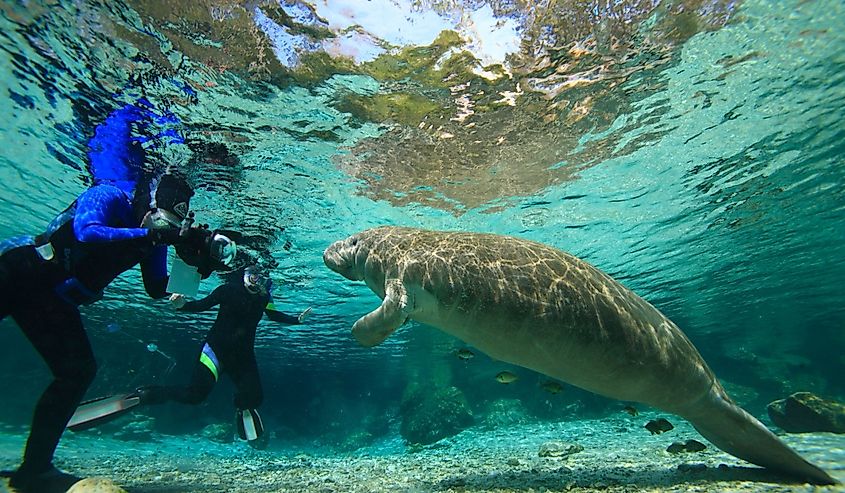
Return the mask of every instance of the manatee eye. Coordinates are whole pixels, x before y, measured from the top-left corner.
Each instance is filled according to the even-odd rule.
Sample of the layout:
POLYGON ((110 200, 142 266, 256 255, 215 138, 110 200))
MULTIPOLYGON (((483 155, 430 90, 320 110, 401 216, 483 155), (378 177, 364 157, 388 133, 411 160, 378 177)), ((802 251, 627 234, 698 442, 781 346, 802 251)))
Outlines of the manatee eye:
POLYGON ((350 242, 350 246, 356 246, 358 242, 358 238, 356 237, 354 238, 352 238, 350 242))

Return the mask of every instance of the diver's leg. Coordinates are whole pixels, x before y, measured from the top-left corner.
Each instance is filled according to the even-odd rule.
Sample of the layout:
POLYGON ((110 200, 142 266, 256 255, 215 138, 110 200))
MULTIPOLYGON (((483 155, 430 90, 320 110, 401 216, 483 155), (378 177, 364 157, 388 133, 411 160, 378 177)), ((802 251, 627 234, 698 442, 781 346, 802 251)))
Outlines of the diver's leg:
POLYGON ((238 360, 237 365, 230 365, 233 367, 227 373, 231 378, 236 388, 236 393, 234 399, 234 403, 237 409, 254 409, 259 407, 263 401, 263 391, 256 360, 253 350, 248 350, 238 355, 238 360))
POLYGON ((194 367, 190 382, 186 385, 160 386, 147 386, 137 389, 142 404, 158 404, 170 401, 191 405, 197 405, 204 401, 212 390, 217 380, 219 364, 210 346, 206 342, 194 367))
POLYGON ((13 290, 14 284, 14 278, 12 268, 10 264, 10 259, 5 253, 0 256, 0 320, 6 317, 10 312, 13 305, 14 294, 13 290))
POLYGON ((234 403, 237 409, 236 418, 236 424, 239 436, 255 448, 262 449, 267 447, 268 442, 263 423, 257 410, 263 401, 263 392, 254 352, 251 347, 249 350, 241 352, 238 356, 238 364, 232 367, 232 371, 227 371, 236 387, 234 403))
POLYGON ((186 386, 175 387, 171 389, 171 399, 184 404, 195 405, 202 403, 211 392, 216 382, 215 374, 204 361, 204 357, 195 363, 190 382, 186 386))
POLYGON ((14 307, 19 305, 22 292, 27 290, 36 276, 29 271, 32 267, 32 259, 33 255, 29 255, 25 248, 4 249, 11 240, 0 241, 0 251, 4 251, 0 256, 0 320, 9 315, 14 307), (21 271, 26 272, 22 277, 21 271))
POLYGON ((26 446, 23 463, 11 481, 22 486, 31 480, 38 480, 38 476, 45 475, 56 476, 52 464, 53 455, 66 425, 96 374, 96 362, 77 308, 61 300, 51 291, 45 291, 25 305, 13 308, 12 316, 51 370, 54 379, 43 393, 35 407, 30 434, 26 446))

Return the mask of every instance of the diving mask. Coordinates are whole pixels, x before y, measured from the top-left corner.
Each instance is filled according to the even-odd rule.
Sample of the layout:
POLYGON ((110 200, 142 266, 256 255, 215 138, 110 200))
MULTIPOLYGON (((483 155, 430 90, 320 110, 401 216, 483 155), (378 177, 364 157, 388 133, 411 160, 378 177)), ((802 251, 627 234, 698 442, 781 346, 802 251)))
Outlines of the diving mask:
POLYGON ((228 267, 231 265, 235 258, 237 253, 237 246, 235 242, 223 235, 218 233, 214 233, 211 238, 209 244, 209 254, 214 259, 228 267))
POLYGON ((267 277, 257 268, 253 267, 249 267, 245 269, 243 277, 243 282, 246 289, 251 293, 256 294, 267 287, 267 277))

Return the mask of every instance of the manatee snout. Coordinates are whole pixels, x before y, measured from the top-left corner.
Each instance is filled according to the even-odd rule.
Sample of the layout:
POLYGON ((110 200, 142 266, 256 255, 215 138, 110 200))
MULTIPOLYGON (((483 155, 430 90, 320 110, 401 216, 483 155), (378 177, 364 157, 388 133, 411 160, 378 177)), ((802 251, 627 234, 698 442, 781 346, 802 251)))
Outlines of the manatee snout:
POLYGON ((348 263, 341 254, 341 249, 345 240, 340 240, 333 243, 323 251, 323 261, 327 267, 336 272, 343 274, 344 270, 348 269, 348 263))
POLYGON ((323 260, 325 265, 332 270, 351 280, 358 281, 363 279, 362 275, 355 270, 355 260, 358 242, 357 235, 353 235, 345 239, 334 242, 323 252, 323 260))

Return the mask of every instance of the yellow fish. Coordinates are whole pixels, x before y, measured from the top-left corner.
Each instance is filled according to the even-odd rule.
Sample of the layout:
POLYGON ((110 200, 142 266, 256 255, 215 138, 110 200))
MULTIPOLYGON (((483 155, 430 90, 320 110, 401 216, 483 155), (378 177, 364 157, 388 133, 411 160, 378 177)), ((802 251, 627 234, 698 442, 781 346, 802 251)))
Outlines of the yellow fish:
POLYGON ((499 383, 506 384, 512 383, 518 379, 517 375, 514 374, 508 371, 502 371, 496 375, 496 379, 499 383))

